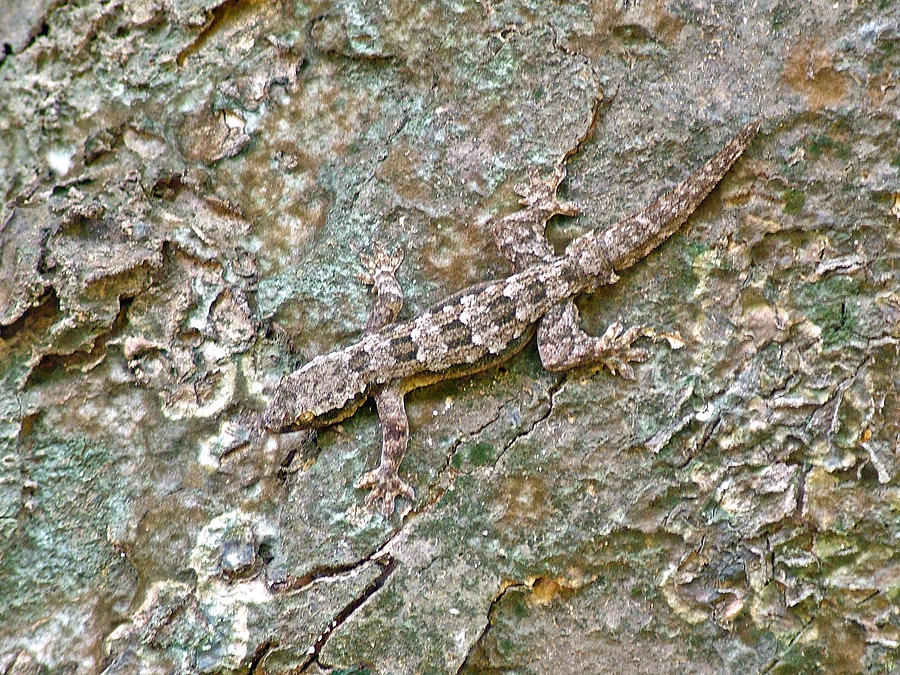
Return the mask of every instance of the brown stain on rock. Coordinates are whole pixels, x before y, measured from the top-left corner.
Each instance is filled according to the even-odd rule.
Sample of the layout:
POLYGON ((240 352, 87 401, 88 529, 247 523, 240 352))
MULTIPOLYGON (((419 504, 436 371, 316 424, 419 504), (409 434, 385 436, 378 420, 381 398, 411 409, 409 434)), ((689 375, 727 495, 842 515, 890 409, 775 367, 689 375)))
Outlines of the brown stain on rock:
POLYGON ((549 491, 545 481, 538 477, 522 475, 511 477, 505 481, 500 494, 500 502, 503 506, 503 514, 501 519, 504 529, 514 532, 544 521, 552 514, 549 491))
POLYGON ((895 105, 900 89, 894 76, 889 70, 885 69, 880 73, 871 77, 867 83, 867 91, 871 105, 878 107, 889 105, 895 105))
POLYGON ((797 44, 786 57, 782 78, 787 85, 806 96, 809 109, 814 110, 838 106, 846 98, 848 86, 848 77, 834 69, 833 55, 826 50, 819 40, 804 40, 797 44))

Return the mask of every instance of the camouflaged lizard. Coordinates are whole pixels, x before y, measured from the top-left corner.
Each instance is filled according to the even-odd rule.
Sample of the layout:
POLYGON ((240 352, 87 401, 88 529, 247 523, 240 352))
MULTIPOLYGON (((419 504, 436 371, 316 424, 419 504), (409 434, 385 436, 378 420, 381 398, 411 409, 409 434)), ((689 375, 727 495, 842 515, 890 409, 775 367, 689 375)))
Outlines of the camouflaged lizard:
POLYGON ((572 298, 618 280, 617 273, 634 264, 676 231, 718 183, 756 135, 758 122, 748 124, 699 170, 643 210, 603 230, 594 230, 574 239, 560 256, 555 253, 543 234, 547 223, 554 215, 577 215, 576 205, 560 201, 555 193, 566 174, 565 156, 551 176, 519 189, 524 208, 496 222, 492 229, 496 244, 517 271, 504 279, 484 282, 457 292, 407 322, 394 323, 402 304, 402 292, 393 274, 403 258, 376 246, 372 255, 362 255, 368 282, 375 287, 376 301, 365 334, 350 347, 319 356, 282 378, 262 419, 266 428, 276 431, 292 428, 323 428, 351 415, 369 396, 373 396, 384 432, 380 465, 360 478, 354 486, 371 489, 365 504, 371 509, 381 500, 384 515, 392 513, 397 495, 413 500, 415 491, 398 476, 398 469, 407 447, 409 430, 403 398, 407 391, 445 379, 481 371, 509 358, 529 340, 536 328, 539 354, 543 365, 553 371, 591 364, 604 364, 612 371, 630 375, 629 361, 643 360, 647 353, 631 346, 638 337, 651 334, 639 326, 625 330, 617 321, 600 337, 589 336, 579 328, 579 315, 572 298))

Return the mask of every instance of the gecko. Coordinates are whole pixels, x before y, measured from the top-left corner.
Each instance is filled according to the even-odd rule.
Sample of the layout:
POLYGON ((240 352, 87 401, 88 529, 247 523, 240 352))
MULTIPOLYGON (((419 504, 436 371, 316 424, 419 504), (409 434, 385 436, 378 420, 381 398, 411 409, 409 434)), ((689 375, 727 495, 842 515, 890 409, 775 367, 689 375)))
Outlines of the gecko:
POLYGON ((404 297, 394 274, 402 262, 402 251, 389 252, 379 244, 360 256, 366 272, 361 278, 375 290, 375 302, 364 334, 350 346, 317 357, 280 379, 261 421, 271 432, 328 427, 352 415, 364 401, 373 396, 382 429, 381 463, 354 482, 357 489, 369 489, 364 506, 376 511, 379 501, 385 518, 393 513, 396 497, 414 501, 415 491, 397 473, 407 448, 410 431, 403 396, 415 388, 484 370, 510 358, 536 334, 541 365, 554 372, 581 366, 603 365, 616 375, 631 376, 629 363, 647 359, 647 352, 632 345, 640 337, 653 335, 641 326, 626 328, 617 320, 598 338, 582 331, 574 297, 617 282, 618 274, 641 259, 679 229, 745 151, 759 129, 759 121, 750 122, 692 175, 638 212, 604 229, 593 229, 573 239, 561 254, 557 254, 544 235, 548 221, 556 215, 574 216, 580 212, 576 204, 559 200, 557 191, 566 174, 567 153, 547 178, 532 177, 529 183, 518 187, 521 209, 495 221, 491 228, 498 249, 515 269, 507 278, 479 283, 452 294, 409 320, 396 322, 404 297))

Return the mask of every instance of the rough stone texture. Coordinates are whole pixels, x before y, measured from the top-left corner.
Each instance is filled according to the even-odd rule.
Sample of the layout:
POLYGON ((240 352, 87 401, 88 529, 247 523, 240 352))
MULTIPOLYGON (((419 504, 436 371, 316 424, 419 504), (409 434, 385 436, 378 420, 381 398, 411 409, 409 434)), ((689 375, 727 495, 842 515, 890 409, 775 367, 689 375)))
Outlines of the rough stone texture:
POLYGON ((586 672, 888 672, 898 667, 900 344, 900 7, 895 0, 805 4, 778 2, 349 2, 81 1, 0 4, 0 672, 586 672), (545 174, 580 135, 599 92, 605 96, 594 132, 571 161, 562 192, 585 212, 552 224, 556 246, 639 208, 694 169, 752 116, 763 117, 763 131, 743 160, 681 232, 610 288, 579 302, 586 328, 597 335, 614 319, 680 333, 686 346, 676 352, 657 342, 632 383, 601 372, 547 373, 531 346, 501 369, 410 395, 411 451, 400 472, 417 490, 417 502, 388 521, 364 514, 353 480, 375 463, 381 434, 371 405, 310 443, 244 443, 246 412, 264 408, 268 390, 287 369, 351 340, 365 325, 369 302, 357 255, 377 240, 407 251, 400 273, 408 317, 449 292, 509 270, 491 243, 491 222, 515 209, 515 187, 533 171, 545 174))

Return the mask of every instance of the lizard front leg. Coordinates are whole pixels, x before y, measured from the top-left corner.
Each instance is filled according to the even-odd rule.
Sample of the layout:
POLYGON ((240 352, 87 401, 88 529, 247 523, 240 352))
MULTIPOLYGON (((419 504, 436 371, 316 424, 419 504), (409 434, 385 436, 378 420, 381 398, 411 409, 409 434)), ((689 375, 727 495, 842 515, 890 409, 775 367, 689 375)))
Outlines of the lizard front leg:
POLYGON ((394 321, 402 307, 403 299, 402 290, 395 277, 395 273, 403 259, 402 248, 390 253, 380 244, 375 244, 371 253, 360 253, 360 259, 366 272, 358 277, 364 283, 373 287, 376 294, 375 304, 370 315, 366 330, 371 333, 394 321))
POLYGON ((359 478, 355 484, 356 488, 370 490, 365 502, 368 509, 375 510, 378 501, 382 501, 382 512, 386 518, 393 513, 395 500, 399 495, 411 501, 416 497, 413 488, 399 477, 398 470, 407 448, 409 433, 408 419, 403 401, 404 393, 397 383, 387 385, 375 395, 376 407, 382 427, 383 437, 381 460, 378 467, 359 478))
MULTIPOLYGON (((374 511, 378 502, 382 502, 382 513, 387 517, 392 514, 396 497, 401 496, 411 501, 416 497, 413 488, 399 477, 398 470, 408 445, 409 431, 408 420, 403 400, 404 392, 399 382, 393 382, 385 385, 373 395, 383 434, 381 460, 378 467, 359 478, 353 487, 370 490, 365 502, 367 508, 374 511)), ((367 327, 367 332, 373 332, 394 321, 403 305, 402 290, 394 275, 402 260, 402 250, 389 253, 381 246, 376 244, 371 253, 359 256, 367 272, 360 279, 374 288, 376 295, 375 303, 367 327)))

